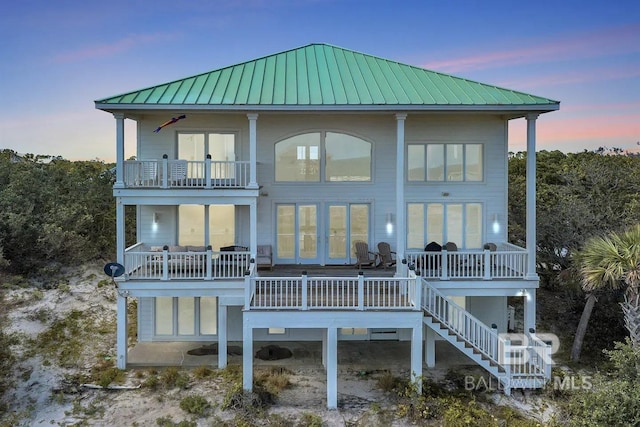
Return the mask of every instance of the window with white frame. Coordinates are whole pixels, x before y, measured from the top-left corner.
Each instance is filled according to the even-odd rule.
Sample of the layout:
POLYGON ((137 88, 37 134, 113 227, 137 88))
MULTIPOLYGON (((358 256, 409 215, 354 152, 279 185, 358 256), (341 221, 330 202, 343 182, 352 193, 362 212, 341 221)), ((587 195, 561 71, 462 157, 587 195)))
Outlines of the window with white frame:
POLYGON ((448 242, 454 242, 459 248, 472 249, 482 249, 482 204, 478 203, 407 203, 407 248, 422 250, 429 242, 435 242, 443 246, 448 242))
POLYGON ((372 147, 371 143, 360 138, 343 133, 323 131, 302 134, 287 138, 275 144, 275 178, 277 182, 354 182, 371 181, 371 169, 372 147))
POLYGON ((461 181, 476 182, 483 180, 483 145, 478 143, 412 143, 407 145, 407 181, 436 181, 457 182, 461 181))
POLYGON ((155 314, 155 321, 154 330, 156 336, 192 336, 217 335, 217 297, 156 297, 154 310, 155 314))

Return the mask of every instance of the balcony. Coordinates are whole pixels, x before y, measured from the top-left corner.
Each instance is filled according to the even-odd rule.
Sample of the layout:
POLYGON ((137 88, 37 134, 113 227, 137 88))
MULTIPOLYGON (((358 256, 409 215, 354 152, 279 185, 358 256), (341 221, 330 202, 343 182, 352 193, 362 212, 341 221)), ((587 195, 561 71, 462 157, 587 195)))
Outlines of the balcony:
POLYGON ((421 311, 421 283, 411 271, 408 277, 376 277, 374 272, 371 277, 365 277, 362 272, 355 277, 310 277, 303 273, 300 277, 256 277, 250 274, 245 277, 245 310, 332 310, 365 311, 389 310, 400 311, 421 311))
POLYGON ((525 249, 508 243, 500 243, 494 251, 488 249, 482 250, 441 251, 435 252, 413 251, 407 251, 405 255, 409 263, 415 266, 416 273, 427 279, 446 280, 465 280, 470 279, 493 280, 501 280, 524 279, 527 275, 527 259, 528 255, 525 249))
POLYGON ((250 252, 241 250, 231 251, 213 251, 209 248, 190 246, 181 247, 165 246, 159 252, 141 242, 126 249, 124 265, 128 280, 158 280, 162 281, 179 280, 195 280, 242 279, 250 267, 250 252))
POLYGON ((247 188, 250 182, 250 161, 216 161, 208 159, 202 161, 170 160, 165 158, 161 160, 130 160, 124 162, 124 180, 125 188, 159 188, 163 189, 172 188, 203 189, 242 189, 247 188))

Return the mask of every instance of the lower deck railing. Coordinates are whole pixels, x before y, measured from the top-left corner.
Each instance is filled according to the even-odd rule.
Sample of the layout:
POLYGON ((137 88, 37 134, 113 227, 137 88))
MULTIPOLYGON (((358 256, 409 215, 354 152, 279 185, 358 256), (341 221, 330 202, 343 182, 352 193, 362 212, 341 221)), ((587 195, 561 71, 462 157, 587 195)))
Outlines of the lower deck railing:
POLYGON ((256 277, 252 275, 246 275, 245 310, 356 310, 360 311, 371 310, 420 310, 420 290, 415 277, 393 278, 387 278, 365 277, 361 274, 356 277, 308 277, 304 274, 300 277, 256 277))

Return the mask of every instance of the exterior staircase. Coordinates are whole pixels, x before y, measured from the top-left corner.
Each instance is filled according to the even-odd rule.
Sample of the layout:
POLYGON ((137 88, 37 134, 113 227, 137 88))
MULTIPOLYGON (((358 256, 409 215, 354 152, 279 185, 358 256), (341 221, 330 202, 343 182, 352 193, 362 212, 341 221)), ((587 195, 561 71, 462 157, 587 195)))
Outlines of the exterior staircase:
POLYGON ((422 307, 424 314, 423 322, 440 336, 462 352, 496 378, 505 394, 509 396, 513 388, 527 389, 542 388, 551 377, 551 347, 533 334, 525 336, 522 343, 515 343, 497 333, 497 329, 489 327, 474 317, 462 307, 456 304, 435 288, 426 279, 422 279, 422 307))

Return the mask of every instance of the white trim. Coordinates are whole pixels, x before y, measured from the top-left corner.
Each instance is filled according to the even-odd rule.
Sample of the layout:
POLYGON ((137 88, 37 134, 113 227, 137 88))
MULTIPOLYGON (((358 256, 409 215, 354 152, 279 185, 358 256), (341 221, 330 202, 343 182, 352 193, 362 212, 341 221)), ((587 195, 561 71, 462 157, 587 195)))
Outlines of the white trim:
POLYGON ((502 105, 423 105, 401 104, 393 106, 385 105, 257 105, 222 105, 164 104, 125 104, 95 103, 95 108, 109 112, 120 111, 153 110, 186 111, 192 110, 207 111, 229 111, 236 112, 269 111, 278 112, 282 111, 303 112, 340 112, 349 111, 361 113, 372 112, 389 112, 394 113, 400 111, 455 112, 508 112, 521 113, 516 117, 525 117, 522 113, 531 112, 544 113, 559 110, 559 103, 551 104, 524 104, 502 105))

